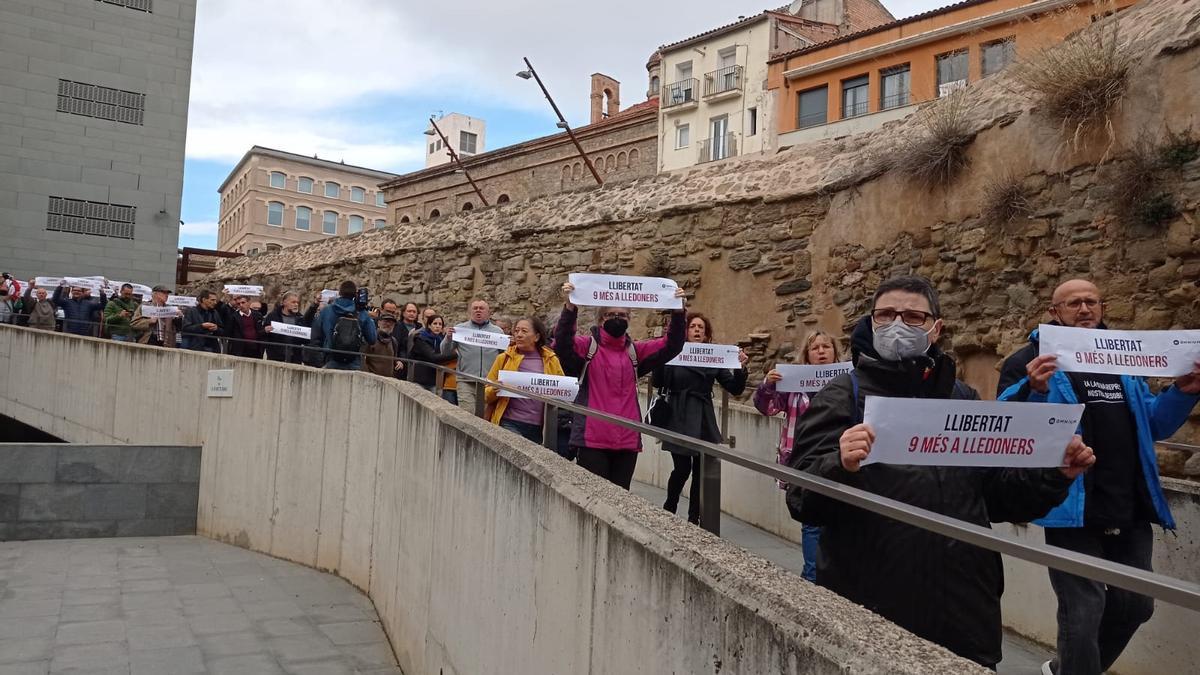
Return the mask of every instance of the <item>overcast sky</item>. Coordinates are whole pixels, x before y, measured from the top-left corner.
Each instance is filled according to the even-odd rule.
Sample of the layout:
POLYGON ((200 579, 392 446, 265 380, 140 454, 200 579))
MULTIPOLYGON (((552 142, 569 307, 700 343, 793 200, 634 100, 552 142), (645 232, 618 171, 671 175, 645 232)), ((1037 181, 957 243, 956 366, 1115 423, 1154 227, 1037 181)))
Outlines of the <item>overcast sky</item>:
MULTIPOLYGON (((199 0, 194 54, 181 245, 215 248, 219 185, 247 149, 256 144, 401 173, 423 167, 424 125, 430 114, 459 112, 486 119, 488 150, 555 132, 553 115, 534 83, 513 77, 528 55, 572 125, 586 124, 591 73, 603 71, 622 82, 622 107, 644 100, 647 83, 645 63, 655 48, 761 11, 764 5, 744 0, 702 0, 680 1, 612 0, 596 5, 558 0, 423 2, 394 0, 199 0)), ((899 18, 946 4, 929 0, 903 0, 884 3, 899 18)))

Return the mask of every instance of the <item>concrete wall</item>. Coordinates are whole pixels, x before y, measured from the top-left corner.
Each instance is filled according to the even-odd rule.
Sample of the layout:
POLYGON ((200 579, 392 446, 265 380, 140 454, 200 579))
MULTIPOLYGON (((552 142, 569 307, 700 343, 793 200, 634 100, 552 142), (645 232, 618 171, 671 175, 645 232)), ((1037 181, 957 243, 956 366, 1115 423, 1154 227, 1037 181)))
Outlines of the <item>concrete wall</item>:
POLYGON ((5 443, 0 445, 0 541, 9 540, 179 535, 196 533, 201 455, 199 447, 179 447, 5 443))
POLYGON ((337 573, 371 594, 405 673, 475 674, 489 673, 986 673, 836 596, 704 532, 536 446, 482 422, 409 383, 354 373, 342 373, 42 333, 0 325, 0 411, 74 442, 186 443, 203 446, 199 531, 208 536, 337 573), (233 398, 205 398, 206 370, 233 368, 233 398), (115 414, 118 405, 156 423, 128 424, 115 414), (146 382, 171 382, 170 395, 146 382))

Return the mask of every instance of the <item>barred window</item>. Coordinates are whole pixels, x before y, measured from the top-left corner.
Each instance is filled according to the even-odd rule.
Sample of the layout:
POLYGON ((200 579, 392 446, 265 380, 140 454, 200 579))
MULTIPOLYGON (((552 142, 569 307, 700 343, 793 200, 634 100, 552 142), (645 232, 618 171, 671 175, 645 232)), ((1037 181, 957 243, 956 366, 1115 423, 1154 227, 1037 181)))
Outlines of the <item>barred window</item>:
POLYGON ((51 196, 49 200, 46 230, 129 239, 134 239, 134 224, 136 220, 136 207, 124 205, 80 200, 51 196))
POLYGON ((144 125, 145 94, 59 79, 57 112, 61 112, 137 125, 144 125))
POLYGON ((108 4, 122 6, 134 10, 150 13, 153 13, 153 0, 96 0, 108 4))

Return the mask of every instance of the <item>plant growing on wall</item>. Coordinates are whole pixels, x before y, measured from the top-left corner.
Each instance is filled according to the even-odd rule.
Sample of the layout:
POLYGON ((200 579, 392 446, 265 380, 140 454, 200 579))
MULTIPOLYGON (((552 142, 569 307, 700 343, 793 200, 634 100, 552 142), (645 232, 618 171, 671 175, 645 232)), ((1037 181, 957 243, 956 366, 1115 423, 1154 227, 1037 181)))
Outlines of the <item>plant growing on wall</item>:
POLYGON ((888 169, 899 173, 929 189, 948 186, 969 165, 967 150, 975 135, 968 120, 971 107, 964 92, 960 91, 937 100, 916 114, 916 132, 902 136, 897 147, 885 161, 888 169))
POLYGON ((1008 171, 992 179, 983 186, 980 214, 983 222, 993 225, 1003 225, 1022 217, 1027 217, 1034 211, 1022 178, 1012 171, 1008 171))
POLYGON ((1200 142, 1190 130, 1180 133, 1167 132, 1160 141, 1144 134, 1132 147, 1127 157, 1111 169, 1108 190, 1110 206, 1114 213, 1126 223, 1157 226, 1167 223, 1179 214, 1177 202, 1170 188, 1171 179, 1170 172, 1179 169, 1200 157, 1200 142))

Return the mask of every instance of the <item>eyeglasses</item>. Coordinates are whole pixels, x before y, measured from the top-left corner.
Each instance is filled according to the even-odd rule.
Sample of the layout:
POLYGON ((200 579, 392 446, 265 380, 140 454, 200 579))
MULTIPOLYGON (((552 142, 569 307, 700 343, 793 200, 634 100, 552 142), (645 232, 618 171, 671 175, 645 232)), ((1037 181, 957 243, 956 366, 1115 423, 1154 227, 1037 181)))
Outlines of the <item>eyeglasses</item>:
POLYGON ((629 312, 607 312, 602 315, 602 318, 606 320, 614 318, 620 318, 628 320, 629 316, 629 312))
POLYGON ((1081 308, 1085 307, 1090 311, 1098 307, 1102 307, 1106 304, 1103 300, 1096 298, 1071 298, 1073 299, 1053 304, 1052 307, 1064 306, 1073 312, 1078 312, 1081 308))
POLYGON ((929 319, 935 317, 932 313, 919 310, 898 310, 890 308, 879 308, 872 311, 871 316, 874 322, 881 325, 893 323, 899 316, 905 325, 916 327, 923 326, 929 319))

